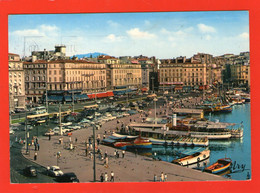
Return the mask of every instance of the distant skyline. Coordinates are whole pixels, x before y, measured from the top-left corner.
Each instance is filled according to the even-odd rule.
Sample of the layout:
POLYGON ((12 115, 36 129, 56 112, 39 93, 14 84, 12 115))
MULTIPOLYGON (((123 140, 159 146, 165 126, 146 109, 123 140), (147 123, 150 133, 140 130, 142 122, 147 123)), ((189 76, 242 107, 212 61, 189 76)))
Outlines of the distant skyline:
POLYGON ((137 13, 108 13, 86 14, 63 14, 9 15, 9 52, 19 54, 22 58, 25 49, 25 55, 30 55, 32 50, 54 50, 55 44, 65 44, 67 47, 67 55, 70 56, 94 52, 101 52, 113 56, 131 56, 144 55, 149 57, 154 56, 163 59, 184 56, 190 57, 199 52, 211 54, 217 56, 229 53, 238 54, 241 52, 249 51, 249 15, 248 11, 213 11, 208 12, 159 12, 137 13))

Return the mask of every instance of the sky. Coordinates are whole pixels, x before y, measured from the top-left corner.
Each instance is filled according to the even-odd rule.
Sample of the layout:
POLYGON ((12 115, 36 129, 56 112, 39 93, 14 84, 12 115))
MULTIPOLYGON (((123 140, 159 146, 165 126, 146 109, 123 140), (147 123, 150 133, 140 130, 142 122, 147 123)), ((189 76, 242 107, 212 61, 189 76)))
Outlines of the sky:
POLYGON ((150 57, 154 56, 161 59, 166 59, 181 56, 190 57, 199 52, 211 54, 217 56, 229 53, 238 54, 245 51, 249 51, 249 15, 248 11, 211 11, 207 12, 163 12, 131 13, 109 13, 87 14, 55 14, 21 15, 9 15, 9 52, 17 54, 21 56, 29 56, 32 51, 53 50, 56 44, 66 44, 66 54, 70 56, 89 53, 98 52, 104 53, 115 57, 124 56, 135 56, 142 55, 150 57))

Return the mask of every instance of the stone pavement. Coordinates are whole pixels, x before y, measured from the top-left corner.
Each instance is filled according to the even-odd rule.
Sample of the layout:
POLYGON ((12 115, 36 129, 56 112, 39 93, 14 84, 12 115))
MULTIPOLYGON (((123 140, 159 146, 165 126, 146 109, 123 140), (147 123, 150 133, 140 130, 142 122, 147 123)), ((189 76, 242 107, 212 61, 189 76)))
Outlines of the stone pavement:
MULTIPOLYGON (((115 149, 104 145, 97 146, 102 150, 103 156, 106 150, 107 151, 109 160, 108 168, 104 166, 104 160, 101 161, 96 154, 96 178, 98 182, 101 174, 107 172, 110 181, 110 174, 112 170, 115 175, 115 182, 146 182, 153 181, 154 176, 156 173, 158 181, 162 172, 168 176, 167 181, 210 181, 229 180, 222 177, 183 167, 162 161, 155 161, 148 157, 134 154, 134 153, 126 151, 125 157, 122 159, 122 151, 119 149, 120 158, 115 158, 114 153, 115 149)), ((68 144, 70 140, 69 136, 63 136, 63 144, 59 144, 59 140, 60 136, 52 136, 50 141, 47 136, 39 139, 40 149, 37 153, 38 153, 36 162, 41 165, 46 167, 48 166, 57 165, 57 158, 56 156, 57 152, 61 152, 61 156, 58 161, 58 164, 63 172, 75 172, 81 182, 89 182, 93 181, 93 160, 90 155, 86 156, 85 149, 86 149, 85 142, 92 135, 93 131, 91 127, 75 131, 72 132, 71 140, 76 147, 74 150, 68 150, 68 144), (74 141, 77 137, 77 142, 74 141)), ((108 133, 116 129, 117 123, 117 119, 104 124, 99 130, 96 130, 96 134, 101 136, 101 140, 105 131, 108 133)), ((118 119, 125 124, 128 124, 130 119, 137 122, 141 121, 140 114, 136 114, 129 117, 125 117, 118 119)), ((23 155, 27 158, 33 161, 34 149, 31 148, 30 155, 23 155)), ((154 117, 153 112, 149 117, 154 117)))

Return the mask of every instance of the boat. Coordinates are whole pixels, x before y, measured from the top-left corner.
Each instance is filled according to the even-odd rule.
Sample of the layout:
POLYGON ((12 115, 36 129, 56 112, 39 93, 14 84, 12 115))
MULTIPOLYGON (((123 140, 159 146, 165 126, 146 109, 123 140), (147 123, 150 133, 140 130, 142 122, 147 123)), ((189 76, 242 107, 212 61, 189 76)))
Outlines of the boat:
POLYGON ((130 130, 129 134, 134 135, 140 135, 145 138, 149 139, 152 143, 154 145, 175 146, 190 146, 192 147, 197 146, 206 147, 210 144, 209 143, 208 139, 204 136, 205 137, 194 137, 188 136, 188 132, 181 132, 177 131, 169 130, 166 129, 166 124, 153 124, 137 123, 133 123, 128 125, 130 129, 130 130))
POLYGON ((220 173, 226 170, 230 169, 232 162, 233 161, 229 158, 223 158, 218 160, 217 161, 217 162, 211 165, 206 168, 205 169, 204 171, 206 172, 215 174, 220 173))
POLYGON ((201 152, 199 152, 193 153, 193 154, 182 157, 178 159, 172 161, 172 163, 177 164, 183 166, 188 166, 196 163, 201 162, 209 158, 210 156, 210 150, 205 150, 201 152))
POLYGON ((132 149, 150 149, 152 148, 152 144, 149 139, 143 138, 140 136, 126 136, 120 135, 113 133, 115 134, 113 134, 107 138, 102 140, 102 142, 104 145, 108 145, 121 149, 125 150, 129 148, 132 149))

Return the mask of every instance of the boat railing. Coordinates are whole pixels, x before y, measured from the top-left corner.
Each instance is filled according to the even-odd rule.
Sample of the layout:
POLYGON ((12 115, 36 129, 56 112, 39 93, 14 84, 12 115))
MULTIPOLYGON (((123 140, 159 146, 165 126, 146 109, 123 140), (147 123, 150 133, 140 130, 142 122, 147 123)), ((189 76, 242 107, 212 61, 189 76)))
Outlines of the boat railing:
POLYGON ((190 134, 197 135, 231 135, 231 132, 190 132, 190 134))

